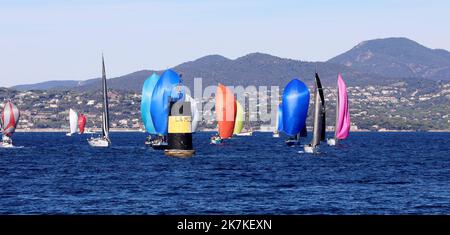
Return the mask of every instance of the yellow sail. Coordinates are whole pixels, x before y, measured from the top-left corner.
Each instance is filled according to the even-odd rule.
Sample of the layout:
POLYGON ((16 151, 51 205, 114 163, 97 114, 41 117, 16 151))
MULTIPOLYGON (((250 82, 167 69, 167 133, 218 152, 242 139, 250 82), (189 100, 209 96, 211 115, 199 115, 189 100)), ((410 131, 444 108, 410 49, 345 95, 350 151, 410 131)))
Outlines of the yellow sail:
POLYGON ((240 103, 236 101, 236 113, 235 124, 233 134, 238 134, 242 131, 244 122, 244 112, 243 108, 240 103))

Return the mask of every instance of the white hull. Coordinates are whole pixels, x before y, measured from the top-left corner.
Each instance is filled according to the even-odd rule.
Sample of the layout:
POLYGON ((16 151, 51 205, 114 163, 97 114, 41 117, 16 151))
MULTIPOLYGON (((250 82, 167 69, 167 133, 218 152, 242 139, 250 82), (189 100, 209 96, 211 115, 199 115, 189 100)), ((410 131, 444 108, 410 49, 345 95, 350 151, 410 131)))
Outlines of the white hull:
POLYGON ((305 153, 314 154, 318 153, 318 147, 314 147, 307 145, 304 146, 304 151, 305 153))
POLYGON ((73 133, 66 133, 66 136, 70 136, 69 137, 73 135, 73 133))
POLYGON ((152 145, 151 145, 153 149, 158 150, 167 149, 169 146, 167 142, 165 142, 157 141, 156 143, 152 143, 152 145))
POLYGON ((110 146, 110 142, 106 139, 105 139, 102 137, 97 137, 99 138, 94 138, 88 139, 88 142, 91 147, 108 147, 110 146))
POLYGON ((334 146, 338 143, 336 143, 336 139, 332 138, 331 139, 327 139, 327 144, 330 146, 334 146))
POLYGON ((3 136, 2 139, 1 147, 4 148, 12 148, 14 147, 12 143, 12 141, 9 137, 5 136, 3 136))
POLYGON ((4 148, 13 148, 14 147, 12 143, 8 143, 2 142, 1 147, 4 148))
POLYGON ((280 137, 279 133, 273 133, 273 138, 279 138, 280 137))
POLYGON ((237 136, 252 136, 253 132, 242 132, 237 134, 235 135, 237 136))
POLYGON ((218 145, 223 143, 223 139, 211 139, 210 142, 210 144, 213 144, 218 145))

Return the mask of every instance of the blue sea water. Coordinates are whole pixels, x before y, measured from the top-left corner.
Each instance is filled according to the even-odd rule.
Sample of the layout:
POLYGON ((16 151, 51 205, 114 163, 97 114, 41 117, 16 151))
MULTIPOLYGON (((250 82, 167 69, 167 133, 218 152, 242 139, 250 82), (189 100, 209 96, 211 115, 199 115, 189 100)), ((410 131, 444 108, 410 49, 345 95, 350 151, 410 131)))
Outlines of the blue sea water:
POLYGON ((194 143, 197 154, 188 160, 165 157, 164 153, 143 147, 145 133, 111 133, 113 147, 106 149, 94 149, 89 147, 86 141, 87 135, 68 137, 63 133, 16 133, 14 137, 15 149, 0 149, 0 214, 450 214, 450 133, 351 133, 351 137, 336 148, 324 146, 319 155, 299 154, 300 147, 286 147, 283 138, 272 138, 271 133, 256 133, 251 137, 237 137, 220 146, 209 145, 210 132, 194 134, 194 143))

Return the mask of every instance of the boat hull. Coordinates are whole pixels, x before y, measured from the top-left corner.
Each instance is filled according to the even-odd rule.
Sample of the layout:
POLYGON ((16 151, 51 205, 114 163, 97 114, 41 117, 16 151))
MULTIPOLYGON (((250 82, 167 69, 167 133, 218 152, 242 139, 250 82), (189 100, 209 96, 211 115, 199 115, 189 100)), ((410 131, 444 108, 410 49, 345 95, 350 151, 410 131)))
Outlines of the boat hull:
POLYGON ((319 153, 318 152, 318 147, 314 147, 310 145, 305 145, 304 148, 304 153, 315 154, 319 153))
POLYGON ((169 147, 168 143, 160 143, 154 144, 155 143, 151 144, 151 147, 156 150, 164 150, 168 148, 169 147))
POLYGON ((11 138, 7 137, 9 136, 3 135, 1 145, 2 148, 11 148, 15 147, 13 146, 11 138))
POLYGON ((291 147, 299 144, 300 143, 296 140, 286 140, 285 142, 287 146, 291 147))
POLYGON ((151 142, 153 141, 145 141, 144 143, 146 146, 151 147, 153 143, 151 142))
POLYGON ((336 143, 336 139, 332 138, 328 139, 327 140, 327 144, 330 146, 336 146, 337 142, 336 143))
POLYGON ((223 139, 214 139, 216 140, 212 140, 211 139, 210 144, 218 145, 223 143, 223 139))
POLYGON ((97 147, 106 148, 110 146, 110 142, 107 140, 103 138, 99 137, 100 138, 94 138, 88 139, 88 142, 91 147, 97 147))
POLYGON ((253 132, 242 132, 244 133, 239 133, 235 135, 237 136, 252 136, 253 134, 253 132))
POLYGON ((2 142, 1 147, 2 148, 13 148, 14 147, 12 143, 10 143, 2 142))

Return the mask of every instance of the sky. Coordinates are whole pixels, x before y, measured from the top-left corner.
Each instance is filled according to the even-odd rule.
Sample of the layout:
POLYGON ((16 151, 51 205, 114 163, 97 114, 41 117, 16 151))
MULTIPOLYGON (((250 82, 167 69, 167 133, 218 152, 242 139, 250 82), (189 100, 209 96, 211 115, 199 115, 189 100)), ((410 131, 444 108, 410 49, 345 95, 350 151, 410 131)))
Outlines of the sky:
POLYGON ((65 1, 47 0, 0 0, 0 86, 8 87, 20 84, 27 84, 51 80, 84 80, 101 76, 101 53, 104 52, 108 78, 115 77, 144 69, 164 69, 211 54, 219 54, 231 59, 237 58, 253 52, 261 52, 281 57, 309 61, 324 61, 348 50, 362 41, 379 38, 394 37, 408 37, 428 47, 450 50, 450 32, 447 27, 450 22, 450 1, 417 0, 339 1, 324 0, 308 1, 296 0, 136 0, 69 0, 65 1))

